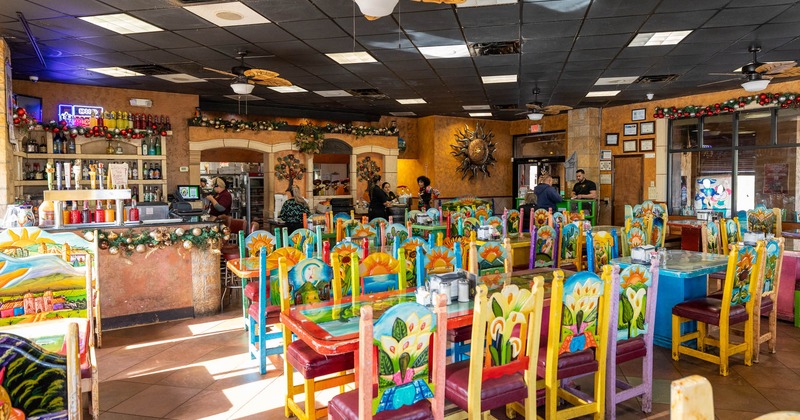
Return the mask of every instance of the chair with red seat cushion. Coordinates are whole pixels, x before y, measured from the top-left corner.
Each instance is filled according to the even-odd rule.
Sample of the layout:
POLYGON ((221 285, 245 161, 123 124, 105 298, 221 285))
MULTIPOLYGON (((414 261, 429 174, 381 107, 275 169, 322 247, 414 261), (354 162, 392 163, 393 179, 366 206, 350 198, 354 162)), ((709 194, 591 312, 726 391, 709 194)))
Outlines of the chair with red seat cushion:
POLYGON ((724 285, 722 299, 718 299, 707 297, 695 299, 675 305, 672 310, 672 359, 678 361, 681 353, 719 364, 721 376, 728 376, 728 357, 734 354, 743 353, 745 365, 750 366, 752 362, 754 323, 753 309, 755 300, 752 296, 758 282, 763 265, 763 242, 759 241, 755 247, 750 245, 737 245, 730 251, 727 268, 727 277, 724 285), (734 343, 730 340, 731 326, 744 322, 744 338, 742 343, 734 343), (681 323, 697 321, 697 330, 681 335, 681 323), (707 337, 708 325, 719 326, 719 340, 707 337), (719 348, 719 355, 707 353, 705 349, 708 344, 719 348), (696 340, 696 349, 682 343, 696 340))
MULTIPOLYGON (((291 331, 287 328, 283 328, 284 376, 287 381, 287 391, 285 405, 285 413, 287 417, 294 415, 303 420, 314 420, 327 414, 327 407, 317 408, 315 402, 315 395, 318 391, 353 382, 354 375, 346 373, 354 368, 354 353, 348 353, 331 356, 321 355, 301 340, 293 341, 291 331), (305 410, 301 408, 294 398, 299 393, 305 393, 305 410), (297 386, 294 382, 294 373, 295 369, 303 376, 304 382, 297 386)), ((340 299, 339 295, 331 291, 341 288, 338 276, 334 276, 334 269, 322 260, 315 258, 306 258, 300 261, 289 270, 287 257, 280 257, 278 263, 278 273, 281 313, 288 313, 293 305, 340 299)))
POLYGON ((536 418, 536 376, 544 291, 542 277, 535 277, 529 290, 507 283, 487 297, 488 289, 484 284, 479 287, 476 294, 473 315, 470 359, 448 367, 445 382, 445 397, 466 413, 471 418, 477 418, 488 411, 505 406, 507 411, 514 409, 529 418, 536 418))
POLYGON ((400 303, 387 309, 373 325, 373 307, 368 305, 361 306, 360 312, 358 389, 340 394, 332 398, 329 404, 329 419, 357 419, 361 420, 402 418, 407 419, 444 419, 445 335, 447 321, 444 295, 439 295, 433 312, 427 307, 411 302, 400 303))

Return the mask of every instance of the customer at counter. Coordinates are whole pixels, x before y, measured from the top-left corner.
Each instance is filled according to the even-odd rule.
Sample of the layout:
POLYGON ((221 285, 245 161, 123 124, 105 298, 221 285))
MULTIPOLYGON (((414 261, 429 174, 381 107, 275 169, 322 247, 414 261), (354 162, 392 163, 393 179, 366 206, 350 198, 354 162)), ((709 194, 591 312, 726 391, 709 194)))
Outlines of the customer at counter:
POLYGON ((562 198, 552 185, 553 178, 548 174, 544 174, 539 177, 539 184, 534 188, 533 192, 536 196, 535 203, 535 209, 544 209, 546 210, 551 209, 555 210, 557 204, 563 201, 562 198))
POLYGON ((211 184, 213 190, 213 194, 209 194, 206 198, 210 202, 209 215, 211 216, 211 220, 219 219, 221 215, 230 216, 232 204, 232 194, 227 190, 225 181, 218 177, 212 179, 211 184))
POLYGON ((380 175, 376 175, 373 179, 372 185, 369 196, 370 196, 368 216, 370 220, 380 217, 380 218, 388 219, 387 208, 391 203, 387 194, 381 186, 380 182, 381 178, 380 175))
POLYGON ((310 215, 311 213, 307 203, 301 194, 300 189, 297 185, 294 185, 285 191, 287 199, 282 206, 278 217, 285 222, 287 230, 290 233, 297 229, 307 227, 303 225, 303 214, 310 215))

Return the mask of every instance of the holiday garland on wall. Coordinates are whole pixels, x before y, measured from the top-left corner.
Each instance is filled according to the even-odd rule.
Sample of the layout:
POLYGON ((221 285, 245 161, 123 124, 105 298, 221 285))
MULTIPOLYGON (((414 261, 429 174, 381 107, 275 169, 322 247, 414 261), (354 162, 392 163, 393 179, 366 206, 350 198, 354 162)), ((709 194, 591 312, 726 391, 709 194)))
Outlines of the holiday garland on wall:
MULTIPOLYGON (((197 116, 189 120, 189 126, 207 127, 227 131, 239 132, 246 131, 270 131, 274 130, 285 131, 290 131, 294 128, 285 121, 265 120, 259 121, 248 121, 232 119, 226 120, 221 118, 211 119, 205 117, 197 116)), ((294 131, 302 136, 311 134, 334 133, 351 134, 357 137, 362 137, 370 135, 385 136, 395 136, 399 135, 399 129, 394 125, 387 127, 377 127, 347 124, 327 124, 324 126, 318 126, 308 123, 297 127, 294 131)))
POLYGON ((800 104, 798 100, 800 97, 800 93, 764 93, 747 96, 742 96, 711 105, 690 105, 682 107, 656 107, 653 117, 658 119, 663 118, 673 119, 702 117, 708 115, 716 115, 727 112, 733 112, 739 109, 743 108, 752 103, 756 103, 761 106, 779 106, 782 108, 800 108, 800 104))
POLYGON ((320 152, 324 143, 325 135, 322 130, 322 128, 308 123, 309 124, 304 124, 298 127, 295 138, 294 145, 298 148, 300 152, 310 154, 315 154, 320 152))
MULTIPOLYGON (((185 249, 191 249, 195 247, 201 249, 216 248, 220 241, 227 241, 230 237, 230 231, 228 227, 213 226, 207 227, 196 227, 189 230, 180 227, 172 229, 165 227, 159 227, 152 231, 144 230, 140 232, 135 232, 131 229, 118 233, 113 231, 97 230, 98 247, 103 250, 107 250, 112 255, 123 253, 128 256, 134 253, 143 253, 149 249, 160 249, 179 244, 185 249)), ((86 230, 83 237, 89 241, 94 241, 95 235, 94 230, 86 230)))

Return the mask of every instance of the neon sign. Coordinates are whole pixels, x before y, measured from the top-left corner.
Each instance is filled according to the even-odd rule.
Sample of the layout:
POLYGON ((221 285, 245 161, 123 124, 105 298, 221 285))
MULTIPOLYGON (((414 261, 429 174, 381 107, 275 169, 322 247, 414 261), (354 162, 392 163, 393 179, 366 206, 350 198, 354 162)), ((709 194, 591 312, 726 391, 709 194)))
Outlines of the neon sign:
POLYGON ((93 114, 96 118, 102 115, 104 108, 99 106, 60 104, 58 107, 58 117, 59 121, 66 121, 69 126, 89 127, 93 125, 90 121, 93 114))

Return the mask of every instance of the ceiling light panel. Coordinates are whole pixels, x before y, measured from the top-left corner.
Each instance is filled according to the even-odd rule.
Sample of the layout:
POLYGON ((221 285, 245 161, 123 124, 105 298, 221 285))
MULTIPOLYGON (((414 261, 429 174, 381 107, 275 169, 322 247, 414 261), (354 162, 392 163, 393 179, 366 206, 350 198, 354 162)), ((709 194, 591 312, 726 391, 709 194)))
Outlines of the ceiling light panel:
POLYGON ((324 91, 315 91, 313 92, 323 97, 348 97, 353 96, 353 95, 346 91, 342 90, 328 90, 324 91))
POLYGON ((276 86, 270 87, 268 88, 272 90, 281 93, 300 93, 307 92, 307 90, 302 88, 298 86, 293 85, 291 86, 276 86))
POLYGON ((132 71, 119 67, 105 67, 101 68, 87 68, 87 70, 109 76, 116 77, 122 77, 143 76, 144 74, 132 71))
POLYGON ((343 52, 341 53, 328 53, 325 55, 340 64, 348 64, 371 63, 378 61, 367 52, 343 52))
POLYGON ((630 76, 628 77, 606 77, 600 78, 596 81, 595 85, 613 85, 630 84, 636 81, 639 76, 630 76))
POLYGON ((200 78, 195 77, 190 75, 181 73, 175 74, 169 74, 153 75, 157 78, 175 83, 194 83, 207 82, 207 80, 200 78))
POLYGON ((228 2, 226 3, 207 4, 192 6, 184 6, 185 9, 199 16, 204 19, 221 27, 261 24, 270 23, 270 21, 247 6, 240 2, 228 2))
POLYGON ((461 58, 470 56, 468 47, 464 44, 459 45, 419 47, 419 50, 426 59, 461 58))
POLYGON ((80 17, 80 19, 120 34, 131 34, 164 31, 162 29, 125 13, 117 14, 89 16, 80 17))
POLYGON ((466 111, 473 111, 488 110, 492 109, 490 105, 466 105, 461 107, 466 111))
POLYGON ((588 92, 586 96, 587 97, 610 97, 615 96, 621 92, 620 90, 611 90, 609 91, 598 91, 588 92))
POLYGON ((471 117, 491 117, 493 114, 490 112, 470 112, 469 115, 471 117))
POLYGON ((628 46, 630 47, 653 46, 674 45, 680 42, 693 31, 688 30, 684 31, 661 32, 649 33, 638 33, 628 46))
POLYGON ((481 77, 483 84, 509 83, 513 83, 517 82, 517 74, 507 75, 485 76, 481 77))
POLYGON ((427 103, 424 99, 420 98, 412 98, 408 99, 397 99, 397 102, 401 104, 407 105, 416 104, 423 104, 427 103))

